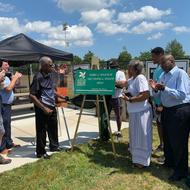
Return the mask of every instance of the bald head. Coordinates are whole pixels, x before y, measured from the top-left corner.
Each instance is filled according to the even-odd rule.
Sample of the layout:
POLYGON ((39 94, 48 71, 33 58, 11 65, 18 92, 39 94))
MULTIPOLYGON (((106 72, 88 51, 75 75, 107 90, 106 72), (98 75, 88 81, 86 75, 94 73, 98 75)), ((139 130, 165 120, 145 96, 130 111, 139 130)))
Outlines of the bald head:
POLYGON ((172 69, 173 69, 174 66, 175 68, 175 61, 174 57, 170 54, 166 55, 164 55, 161 60, 161 65, 162 69, 166 72, 168 72, 172 69))
POLYGON ((41 70, 46 73, 47 73, 51 72, 53 64, 52 59, 51 58, 47 56, 44 56, 40 58, 39 62, 41 66, 41 70))

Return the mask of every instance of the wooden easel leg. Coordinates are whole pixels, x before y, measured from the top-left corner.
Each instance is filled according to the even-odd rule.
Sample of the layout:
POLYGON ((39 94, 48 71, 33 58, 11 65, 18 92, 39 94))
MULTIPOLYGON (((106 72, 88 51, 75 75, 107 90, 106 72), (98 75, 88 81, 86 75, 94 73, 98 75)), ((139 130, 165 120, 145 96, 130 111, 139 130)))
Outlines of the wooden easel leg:
POLYGON ((71 146, 71 141, 68 128, 66 119, 64 111, 64 108, 62 106, 61 108, 64 121, 67 134, 70 146, 71 146))
POLYGON ((106 113, 107 121, 109 129, 111 139, 113 152, 114 152, 114 156, 116 159, 116 154, 114 142, 111 128, 109 117, 107 106, 105 96, 103 96, 103 100, 106 113))
POLYGON ((76 139, 77 132, 78 130, 81 117, 84 105, 85 100, 86 98, 86 94, 85 96, 84 94, 83 99, 81 107, 80 112, 78 119, 77 124, 75 131, 74 137, 72 141, 72 146, 71 151, 73 151, 76 139))
POLYGON ((96 95, 96 106, 97 110, 96 108, 97 112, 98 121, 99 131, 99 135, 100 133, 100 125, 99 127, 100 123, 100 112, 99 99, 99 95, 96 95))
POLYGON ((59 133, 62 138, 62 136, 61 124, 60 120, 59 109, 60 108, 56 107, 57 115, 58 125, 59 129, 59 133))

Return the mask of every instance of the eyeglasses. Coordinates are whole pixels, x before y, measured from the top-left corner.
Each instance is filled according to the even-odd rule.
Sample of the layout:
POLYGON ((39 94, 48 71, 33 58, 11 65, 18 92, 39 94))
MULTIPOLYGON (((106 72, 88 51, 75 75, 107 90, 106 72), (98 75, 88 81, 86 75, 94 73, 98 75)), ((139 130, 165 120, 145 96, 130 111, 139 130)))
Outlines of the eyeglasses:
POLYGON ((49 64, 50 67, 54 68, 55 66, 55 64, 49 64))

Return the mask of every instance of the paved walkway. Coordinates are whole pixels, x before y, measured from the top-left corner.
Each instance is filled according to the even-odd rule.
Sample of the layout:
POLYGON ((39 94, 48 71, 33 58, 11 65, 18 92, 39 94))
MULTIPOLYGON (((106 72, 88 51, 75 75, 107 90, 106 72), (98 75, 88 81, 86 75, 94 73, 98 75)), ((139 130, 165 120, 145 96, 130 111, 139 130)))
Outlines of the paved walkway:
MULTIPOLYGON (((12 119, 12 135, 14 142, 22 146, 19 148, 13 149, 9 156, 12 160, 11 164, 5 165, 0 165, 0 173, 23 165, 29 163, 34 162, 38 160, 35 155, 35 144, 34 146, 35 138, 35 123, 34 112, 28 109, 27 111, 24 110, 16 112, 15 110, 12 119)), ((93 110, 84 110, 79 127, 77 138, 77 143, 83 143, 92 139, 98 137, 98 118, 94 116, 95 114, 93 110)), ((71 139, 72 137, 73 139, 79 114, 79 110, 72 109, 68 108, 64 108, 67 123, 71 139)), ((67 135, 63 117, 61 109, 59 108, 60 123, 61 123, 59 130, 59 140, 61 147, 68 148, 70 146, 67 135)), ((116 131, 116 122, 111 120, 112 131, 116 131)), ((123 122, 122 127, 126 127, 129 125, 125 122, 123 122)), ((48 146, 47 149, 48 151, 48 146)))

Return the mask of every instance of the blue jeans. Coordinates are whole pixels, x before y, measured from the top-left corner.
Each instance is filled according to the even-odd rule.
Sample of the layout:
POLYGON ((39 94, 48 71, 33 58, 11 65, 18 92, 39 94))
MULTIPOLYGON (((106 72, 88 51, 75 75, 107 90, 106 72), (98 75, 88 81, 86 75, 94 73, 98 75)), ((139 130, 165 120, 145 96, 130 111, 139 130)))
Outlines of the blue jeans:
POLYGON ((2 114, 3 122, 5 133, 2 139, 1 148, 0 146, 0 151, 4 150, 4 149, 8 148, 8 149, 12 147, 13 143, 12 139, 11 138, 11 105, 7 104, 2 104, 2 112, 1 112, 2 114))
MULTIPOLYGON (((4 127, 3 124, 3 120, 2 115, 0 110, 0 147, 1 145, 2 139, 5 133, 4 127)), ((1 106, 0 108, 1 110, 1 106)))

